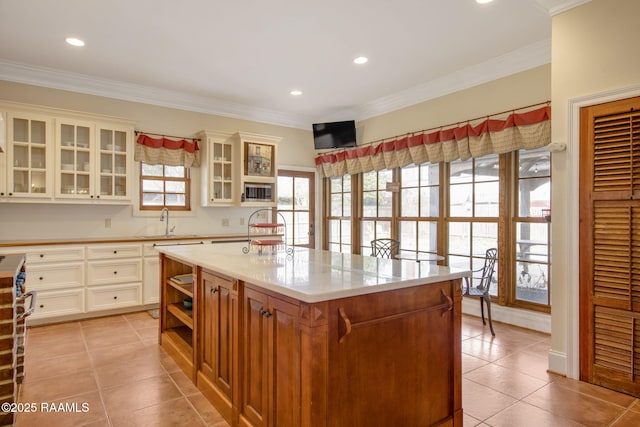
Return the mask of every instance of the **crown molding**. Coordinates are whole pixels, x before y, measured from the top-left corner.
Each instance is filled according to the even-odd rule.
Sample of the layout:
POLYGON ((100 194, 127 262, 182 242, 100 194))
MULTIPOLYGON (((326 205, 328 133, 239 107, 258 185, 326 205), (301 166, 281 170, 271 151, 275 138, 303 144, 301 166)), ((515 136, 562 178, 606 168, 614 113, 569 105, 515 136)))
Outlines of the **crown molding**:
POLYGON ((541 8, 548 12, 550 16, 554 16, 586 3, 591 2, 591 0, 534 0, 541 8))
POLYGON ((243 120, 248 120, 295 128, 307 129, 312 119, 278 111, 240 104, 209 97, 188 94, 181 92, 94 77, 83 74, 63 71, 0 59, 0 79, 14 82, 116 99, 215 115, 243 120))
POLYGON ((546 39, 481 63, 452 73, 424 84, 410 88, 389 96, 383 97, 363 105, 354 110, 357 120, 363 120, 411 106, 449 94, 540 66, 551 63, 551 39, 546 39))
MULTIPOLYGON (((247 120, 294 128, 309 130, 314 118, 230 102, 214 98, 187 94, 181 92, 105 79, 69 72, 8 61, 0 59, 0 79, 20 83, 93 95, 232 118, 242 120, 247 120)), ((342 109, 324 118, 325 121, 341 120, 345 117, 352 117, 356 120, 363 120, 410 106, 549 63, 551 59, 551 43, 549 38, 473 66, 449 74, 421 85, 416 86, 353 108, 342 109)))

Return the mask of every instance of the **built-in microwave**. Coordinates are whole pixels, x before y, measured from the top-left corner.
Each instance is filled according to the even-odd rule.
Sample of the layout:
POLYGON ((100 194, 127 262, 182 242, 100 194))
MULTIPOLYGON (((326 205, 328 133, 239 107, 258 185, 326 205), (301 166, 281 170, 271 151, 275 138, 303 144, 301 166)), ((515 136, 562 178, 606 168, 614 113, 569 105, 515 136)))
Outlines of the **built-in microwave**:
POLYGON ((273 201, 273 184, 244 183, 243 201, 252 201, 269 202, 273 201))

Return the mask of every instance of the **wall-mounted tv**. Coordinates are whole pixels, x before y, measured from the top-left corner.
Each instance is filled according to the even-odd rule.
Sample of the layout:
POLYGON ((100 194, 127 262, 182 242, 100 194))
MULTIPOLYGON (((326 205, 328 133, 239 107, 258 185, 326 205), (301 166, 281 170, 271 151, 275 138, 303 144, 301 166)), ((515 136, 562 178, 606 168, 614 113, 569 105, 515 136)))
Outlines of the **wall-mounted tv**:
POLYGON ((320 123, 313 124, 314 145, 316 150, 346 147, 356 147, 356 129, 354 120, 347 121, 320 123))

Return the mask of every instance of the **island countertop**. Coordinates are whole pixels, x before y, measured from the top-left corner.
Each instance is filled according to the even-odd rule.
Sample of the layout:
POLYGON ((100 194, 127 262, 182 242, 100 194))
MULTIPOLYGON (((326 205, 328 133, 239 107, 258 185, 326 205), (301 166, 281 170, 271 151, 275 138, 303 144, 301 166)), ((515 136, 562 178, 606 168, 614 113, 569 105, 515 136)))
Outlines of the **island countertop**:
POLYGON ((471 274, 468 270, 459 269, 412 261, 387 259, 294 247, 291 256, 283 252, 273 255, 259 255, 255 253, 242 253, 246 243, 223 243, 210 245, 176 246, 157 247, 158 251, 180 261, 224 274, 306 302, 312 303, 353 296, 361 295, 462 278, 471 274))

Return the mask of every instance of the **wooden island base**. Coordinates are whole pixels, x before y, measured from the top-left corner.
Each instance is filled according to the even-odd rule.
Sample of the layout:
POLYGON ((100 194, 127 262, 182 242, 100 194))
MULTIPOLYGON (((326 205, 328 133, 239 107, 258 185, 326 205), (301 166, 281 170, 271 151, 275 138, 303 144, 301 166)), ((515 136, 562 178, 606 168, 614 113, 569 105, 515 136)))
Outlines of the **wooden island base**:
POLYGON ((461 389, 461 278, 455 278, 438 282, 310 303, 299 300, 248 282, 172 258, 162 252, 161 344, 232 426, 413 426, 462 426, 461 389), (193 288, 181 289, 171 282, 171 276, 193 271, 193 288), (193 310, 180 309, 185 293, 192 292, 193 310))

